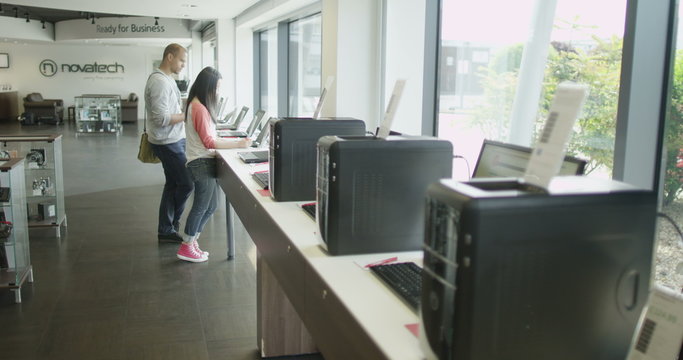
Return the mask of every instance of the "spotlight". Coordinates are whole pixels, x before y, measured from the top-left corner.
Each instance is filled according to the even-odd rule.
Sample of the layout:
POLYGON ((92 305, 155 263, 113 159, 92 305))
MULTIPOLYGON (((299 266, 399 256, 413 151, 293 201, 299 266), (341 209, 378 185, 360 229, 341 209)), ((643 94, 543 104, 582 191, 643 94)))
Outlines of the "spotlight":
POLYGON ((46 21, 42 20, 41 19, 42 29, 45 29, 46 28, 45 23, 45 22, 46 21))
POLYGON ((92 19, 91 24, 95 24, 95 18, 93 15, 92 19))
POLYGON ((158 26, 159 25, 158 22, 159 17, 154 17, 155 19, 155 26, 158 26))
POLYGON ((2 3, 0 3, 0 14, 4 14, 4 9, 2 3))
POLYGON ((18 8, 16 7, 13 8, 14 12, 14 17, 17 18, 18 18, 18 8))
POLYGON ((23 15, 25 15, 26 21, 27 23, 30 22, 29 15, 29 13, 27 12, 23 15))

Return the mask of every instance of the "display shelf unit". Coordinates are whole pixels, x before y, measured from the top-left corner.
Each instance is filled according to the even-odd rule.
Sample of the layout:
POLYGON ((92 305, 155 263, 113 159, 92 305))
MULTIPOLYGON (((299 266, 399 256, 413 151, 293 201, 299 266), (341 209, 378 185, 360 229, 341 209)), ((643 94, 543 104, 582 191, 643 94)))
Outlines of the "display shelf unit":
POLYGON ((12 158, 8 160, 0 161, 0 200, 0 289, 9 289, 15 292, 15 301, 21 304, 21 288, 25 281, 33 282, 33 274, 30 259, 28 230, 26 208, 26 197, 24 163, 22 158, 12 158))
POLYGON ((121 118, 121 98, 117 95, 84 95, 75 97, 75 105, 76 134, 110 133, 118 135, 122 127, 121 118))
POLYGON ((56 134, 48 134, 44 135, 18 135, 0 136, 0 160, 11 158, 24 158, 26 198, 25 196, 28 224, 29 228, 38 227, 56 227, 56 237, 60 237, 60 224, 66 226, 66 217, 64 201, 64 191, 62 159, 62 135, 56 134))

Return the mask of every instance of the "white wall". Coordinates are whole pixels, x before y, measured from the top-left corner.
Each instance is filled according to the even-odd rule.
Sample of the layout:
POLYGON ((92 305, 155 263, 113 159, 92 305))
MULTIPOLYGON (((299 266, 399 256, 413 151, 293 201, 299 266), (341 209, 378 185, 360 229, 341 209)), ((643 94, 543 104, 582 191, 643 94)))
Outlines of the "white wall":
POLYGON ((230 19, 215 20, 217 40, 218 60, 218 66, 217 70, 221 73, 222 78, 220 94, 228 97, 228 105, 230 108, 234 107, 236 83, 235 72, 235 27, 234 20, 230 19))
MULTIPOLYGON (((259 71, 253 67, 253 34, 251 28, 236 28, 236 42, 235 40, 236 50, 235 68, 236 66, 235 79, 236 83, 235 96, 228 104, 233 107, 238 106, 247 106, 251 109, 254 109, 254 95, 253 97, 255 83, 253 85, 254 71, 259 71)), ((269 117, 277 114, 268 114, 269 117)))
POLYGON ((386 12, 386 27, 385 82, 384 107, 391 95, 396 79, 406 79, 406 84, 394 120, 392 130, 408 134, 417 135, 421 134, 423 88, 425 19, 425 1, 405 0, 388 0, 386 12))
MULTIPOLYGON (((30 92, 40 92, 44 98, 59 98, 64 100, 65 106, 73 105, 75 96, 86 94, 116 94, 127 97, 131 91, 139 95, 138 117, 142 119, 144 104, 143 94, 146 80, 152 69, 153 60, 161 60, 164 47, 84 45, 42 44, 26 44, 0 43, 0 52, 9 53, 10 59, 10 69, 0 69, 0 84, 11 83, 13 90, 17 90, 20 99, 30 92), (112 64, 117 63, 124 66, 124 72, 114 73, 67 73, 59 71, 53 77, 44 77, 39 70, 39 63, 45 59, 50 59, 59 64, 112 64)), ((23 105, 20 100, 20 110, 23 111, 23 105)))

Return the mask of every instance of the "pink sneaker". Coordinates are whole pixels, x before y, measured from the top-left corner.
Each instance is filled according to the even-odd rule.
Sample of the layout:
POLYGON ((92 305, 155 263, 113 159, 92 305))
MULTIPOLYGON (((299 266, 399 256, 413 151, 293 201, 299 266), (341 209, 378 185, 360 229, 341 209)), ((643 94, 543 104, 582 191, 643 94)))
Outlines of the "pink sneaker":
POLYGON ((209 256, 209 252, 201 250, 198 245, 198 243, 195 239, 192 243, 193 248, 199 253, 202 254, 207 257, 209 256))
POLYGON ((208 260, 208 256, 206 256, 195 249, 192 243, 188 244, 182 243, 177 253, 177 257, 182 260, 193 262, 204 262, 208 260))

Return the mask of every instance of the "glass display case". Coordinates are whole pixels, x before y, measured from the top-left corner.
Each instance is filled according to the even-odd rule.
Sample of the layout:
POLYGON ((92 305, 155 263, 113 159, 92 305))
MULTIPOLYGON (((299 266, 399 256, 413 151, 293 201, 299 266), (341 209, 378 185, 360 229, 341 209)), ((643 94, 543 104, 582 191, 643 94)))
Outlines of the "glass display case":
POLYGON ((30 261, 28 229, 27 225, 26 204, 25 175, 24 170, 25 164, 23 159, 17 158, 0 161, 0 288, 15 291, 15 299, 16 303, 21 303, 21 287, 26 280, 33 282, 32 267, 30 261))
POLYGON ((0 161, 12 158, 24 158, 26 201, 26 207, 28 227, 56 227, 56 237, 60 236, 60 225, 66 225, 66 218, 64 202, 64 190, 62 160, 62 135, 56 134, 48 134, 44 135, 16 135, 0 136, 0 161))
POLYGON ((85 95, 75 97, 75 110, 76 130, 77 134, 90 133, 111 133, 118 134, 121 128, 121 99, 119 95, 85 95))

